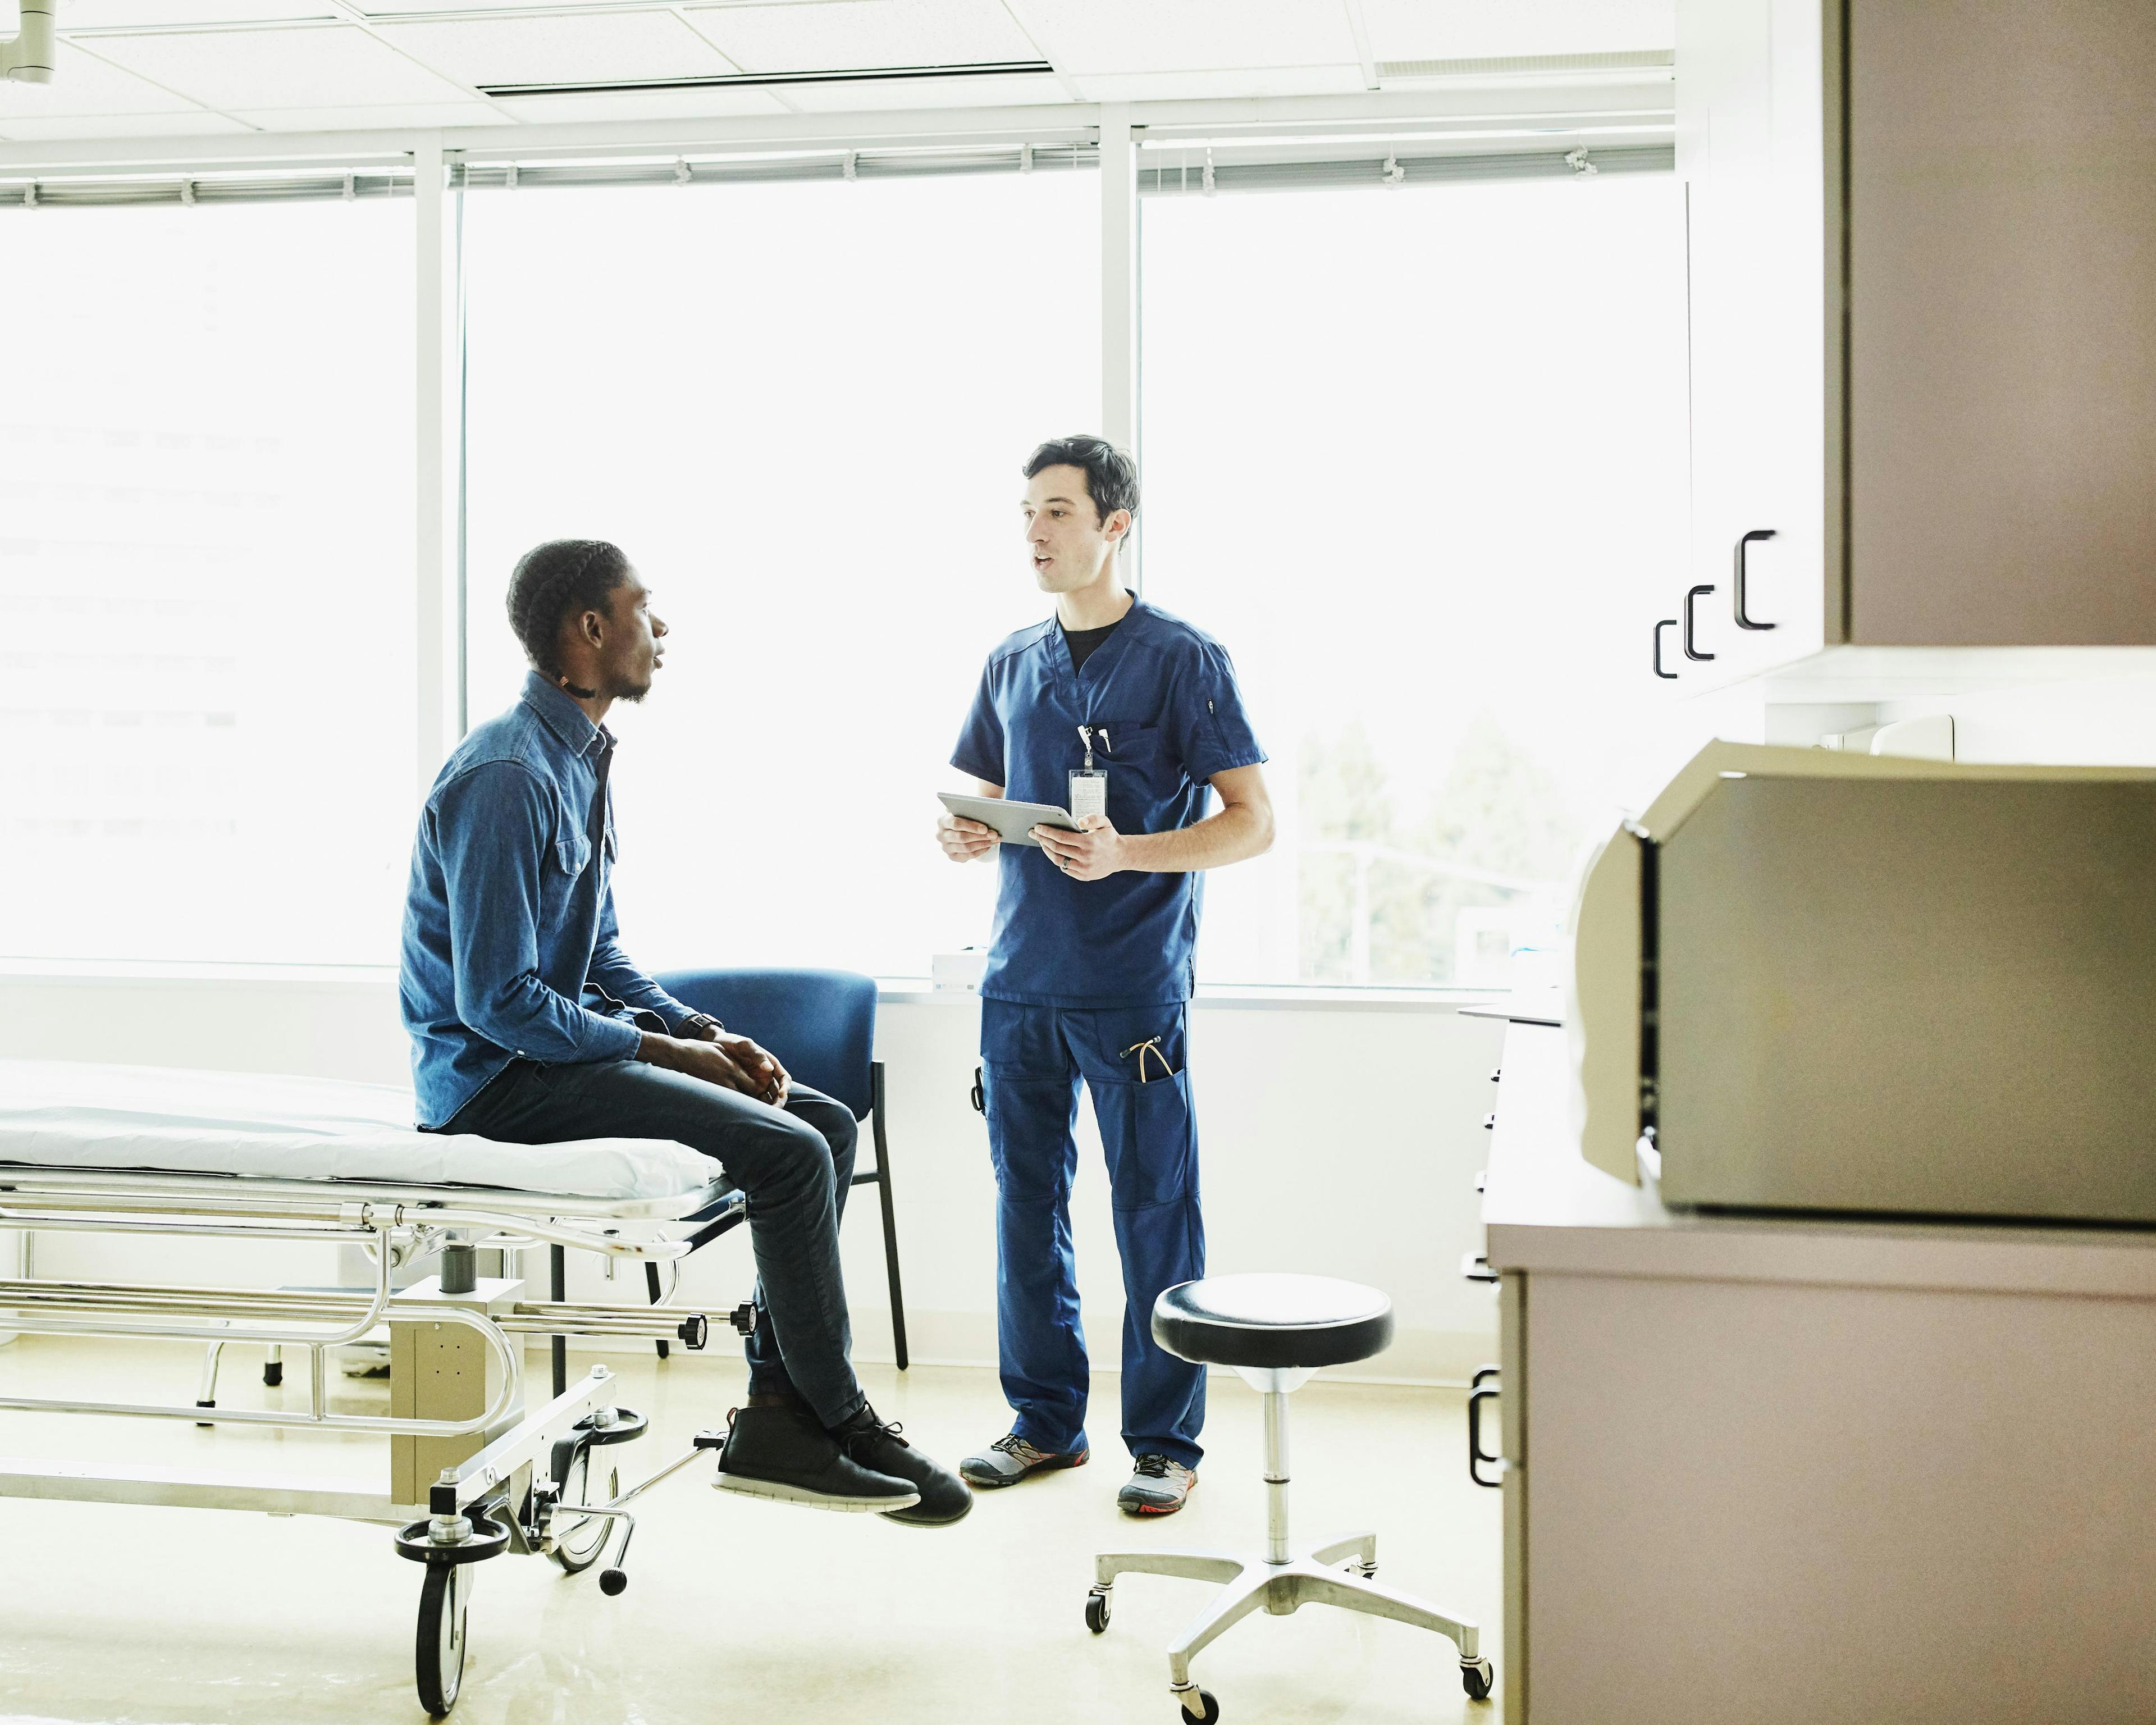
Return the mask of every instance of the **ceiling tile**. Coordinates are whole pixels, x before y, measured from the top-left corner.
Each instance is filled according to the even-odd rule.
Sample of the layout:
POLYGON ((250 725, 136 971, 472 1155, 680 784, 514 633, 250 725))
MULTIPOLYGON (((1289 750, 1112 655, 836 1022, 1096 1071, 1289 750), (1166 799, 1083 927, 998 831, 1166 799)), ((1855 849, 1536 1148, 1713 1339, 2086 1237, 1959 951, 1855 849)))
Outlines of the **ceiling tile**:
POLYGON ((475 85, 645 79, 726 74, 739 69, 673 13, 637 11, 621 14, 382 23, 378 28, 382 38, 429 66, 464 84, 475 85))
POLYGON ((1016 15, 1039 28, 1059 69, 1067 74, 1355 64, 1356 49, 1345 7, 1334 0, 1016 0, 1016 15))
POLYGON ((0 114, 0 139, 23 142, 52 140, 249 133, 251 129, 239 122, 198 109, 185 112, 159 115, 85 116, 38 119, 0 114))
POLYGON ((785 98, 798 110, 814 112, 864 112, 941 107, 975 108, 1068 103, 1069 94, 1052 74, 1040 74, 880 80, 860 80, 785 86, 785 98))
POLYGON ((335 8, 322 0, 61 0, 55 18, 63 36, 70 31, 116 28, 150 28, 221 23, 320 19, 335 17, 335 8))
POLYGON ((1672 48, 1675 39, 1673 0, 1361 0, 1373 56, 1379 60, 1470 59, 1589 54, 1672 48))
POLYGON ((796 3, 694 8, 687 13, 696 26, 747 71, 785 72, 995 63, 1038 59, 1040 53, 998 0, 796 0, 796 3))
POLYGON ((264 130, 280 132, 340 132, 388 129, 444 130, 475 126, 506 126, 515 123, 488 103, 465 100, 458 103, 361 105, 318 107, 234 110, 236 116, 264 130))
POLYGON ((1091 74, 1074 80, 1085 100, 1097 101, 1176 100, 1214 98, 1252 98, 1359 93, 1366 87, 1359 64, 1214 70, 1196 70, 1091 74))
POLYGON ((550 96, 524 96, 501 100, 501 109, 519 123, 547 124, 567 121, 719 117, 789 112, 784 103, 761 89, 712 88, 550 96))
POLYGON ((466 93, 357 28, 335 26, 236 30, 167 35, 117 35, 97 38, 97 52, 123 66, 213 107, 229 111, 248 109, 434 104, 466 100, 466 93))
POLYGON ((18 120, 55 118, 84 115, 168 114, 199 111, 195 103, 105 63, 92 53, 63 41, 59 44, 53 83, 42 85, 0 80, 0 126, 18 120))

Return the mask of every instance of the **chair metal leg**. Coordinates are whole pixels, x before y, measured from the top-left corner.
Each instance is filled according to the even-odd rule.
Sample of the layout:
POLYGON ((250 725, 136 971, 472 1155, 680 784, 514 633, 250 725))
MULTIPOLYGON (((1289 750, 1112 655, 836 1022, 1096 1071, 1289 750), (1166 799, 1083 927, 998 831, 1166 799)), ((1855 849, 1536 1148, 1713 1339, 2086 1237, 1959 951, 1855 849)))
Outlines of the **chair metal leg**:
MULTIPOLYGON (((563 1246, 554 1245, 549 1247, 550 1274, 550 1298, 557 1304, 566 1301, 566 1253, 563 1246)), ((557 1335, 551 1337, 552 1376, 554 1398, 558 1399, 567 1393, 566 1337, 557 1335)))
MULTIPOLYGON (((648 1261, 644 1265, 649 1305, 657 1306, 662 1303, 662 1294, 659 1269, 655 1262, 648 1261)), ((658 1358, 664 1361, 670 1357, 669 1342, 664 1337, 656 1340, 655 1346, 658 1358)))
POLYGON ((1323 1603, 1358 1613, 1394 1620, 1435 1632, 1455 1643, 1462 1661, 1471 1661, 1479 1656, 1479 1631, 1476 1626, 1447 1616, 1424 1601, 1361 1576, 1334 1571, 1320 1574, 1300 1574, 1294 1579, 1296 1603, 1323 1603))
POLYGON ((1112 1587, 1116 1576, 1123 1574, 1152 1574, 1213 1583, 1229 1583, 1236 1579, 1247 1567, 1242 1560, 1219 1554, 1168 1550, 1096 1555, 1096 1593, 1112 1587))
POLYGON ((1255 1573, 1245 1573, 1195 1618, 1167 1649, 1173 1691, 1179 1695, 1191 1688, 1188 1668, 1191 1659, 1244 1616, 1265 1605, 1274 1579, 1265 1565, 1255 1573))
POLYGON ((1376 1563, 1376 1536, 1374 1532, 1364 1531, 1337 1538, 1312 1550, 1309 1560, 1320 1565, 1337 1563, 1340 1560, 1353 1555, 1361 1566, 1373 1570, 1376 1563))
POLYGON ((885 1068, 880 1060, 871 1065, 872 1131, 877 1160, 876 1174, 896 1367, 901 1371, 908 1369, 910 1362, 896 1231, 895 1215, 886 1122, 886 1107, 885 1068))

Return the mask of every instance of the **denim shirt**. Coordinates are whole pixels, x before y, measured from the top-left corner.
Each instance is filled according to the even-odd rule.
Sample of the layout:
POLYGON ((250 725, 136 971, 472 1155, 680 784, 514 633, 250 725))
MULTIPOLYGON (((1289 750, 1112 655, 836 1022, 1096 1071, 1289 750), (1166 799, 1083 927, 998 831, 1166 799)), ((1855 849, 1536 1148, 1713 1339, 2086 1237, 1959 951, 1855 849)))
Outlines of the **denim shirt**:
POLYGON ((616 849, 610 791, 597 857, 588 832, 602 765, 615 741, 563 691, 531 672, 517 706, 471 731, 440 771, 421 814, 412 860, 402 939, 400 1009, 411 1037, 419 1125, 439 1127, 517 1057, 552 1065, 633 1059, 639 1045, 639 1014, 654 1014, 654 1029, 675 1029, 692 1014, 634 966, 619 945, 609 879, 616 849))

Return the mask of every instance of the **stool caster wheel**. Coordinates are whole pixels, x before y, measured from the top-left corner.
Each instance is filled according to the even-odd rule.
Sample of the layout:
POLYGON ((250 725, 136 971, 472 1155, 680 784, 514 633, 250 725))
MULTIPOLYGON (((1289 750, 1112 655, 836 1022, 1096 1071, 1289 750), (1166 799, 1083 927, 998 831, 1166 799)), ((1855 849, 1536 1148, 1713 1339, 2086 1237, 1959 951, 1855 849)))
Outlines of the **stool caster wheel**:
POLYGON ((1108 1626, 1111 1615, 1111 1600, 1106 1594, 1096 1591, 1090 1594, 1086 1602, 1085 1620, 1088 1628, 1095 1635, 1103 1633, 1108 1626))
POLYGON ((1378 1573, 1378 1563, 1373 1559, 1357 1563, 1351 1567, 1365 1579, 1373 1579, 1378 1573))
POLYGON ((1216 1697, 1211 1692, 1200 1688, 1178 1692, 1179 1717, 1188 1725, 1215 1725, 1220 1716, 1220 1707, 1216 1697), (1194 1700, 1203 1711, 1192 1712, 1191 1704, 1194 1700))
POLYGON ((1487 1659, 1478 1658, 1473 1661, 1462 1661, 1460 1670, 1464 1690, 1469 1699, 1476 1701, 1487 1700, 1494 1684, 1494 1669, 1487 1659))
POLYGON ((262 1381, 265 1387, 275 1388, 282 1385, 284 1379, 284 1368, 281 1361, 265 1363, 263 1368, 262 1381))

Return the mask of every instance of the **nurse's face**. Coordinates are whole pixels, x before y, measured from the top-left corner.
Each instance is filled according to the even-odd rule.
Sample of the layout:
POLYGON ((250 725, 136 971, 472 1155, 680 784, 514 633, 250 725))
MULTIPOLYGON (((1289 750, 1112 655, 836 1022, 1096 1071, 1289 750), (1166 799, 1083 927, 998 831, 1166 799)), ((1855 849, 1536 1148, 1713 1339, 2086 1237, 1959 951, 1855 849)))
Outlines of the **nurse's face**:
POLYGON ((1100 580, 1111 562, 1116 547, 1129 525, 1128 512, 1117 511, 1104 523, 1089 492, 1084 470, 1073 465, 1045 467, 1029 481, 1022 507, 1027 545, 1037 583, 1045 593, 1059 593, 1081 589, 1100 580))

